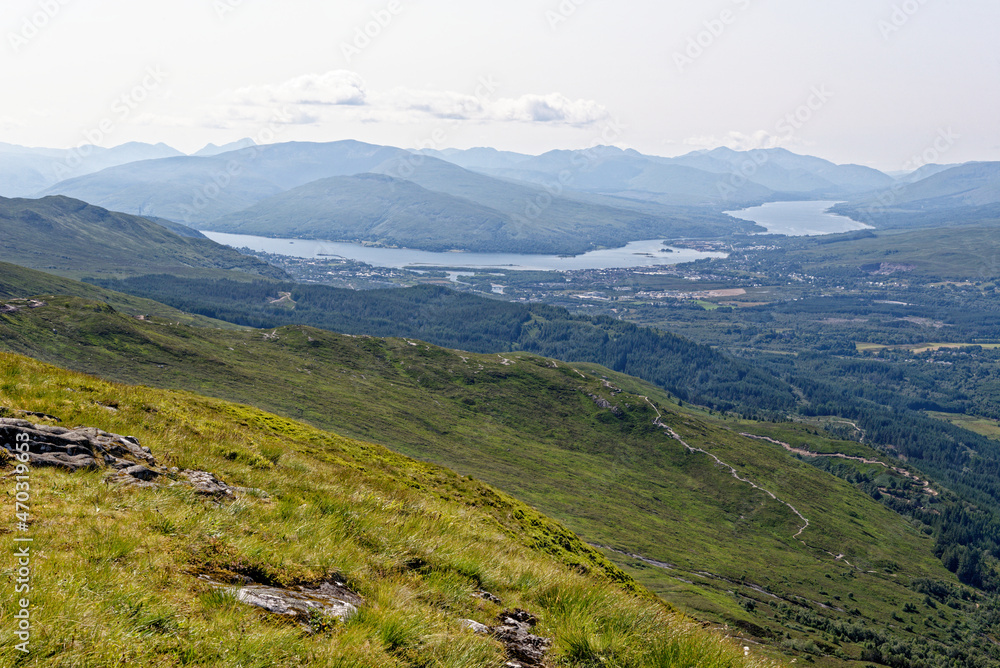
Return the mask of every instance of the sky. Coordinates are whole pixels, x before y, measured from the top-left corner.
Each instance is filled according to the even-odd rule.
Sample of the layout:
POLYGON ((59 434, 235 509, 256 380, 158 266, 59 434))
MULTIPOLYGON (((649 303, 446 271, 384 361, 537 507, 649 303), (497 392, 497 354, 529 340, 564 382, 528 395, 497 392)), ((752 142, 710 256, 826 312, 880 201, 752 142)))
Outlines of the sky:
POLYGON ((3 0, 0 17, 0 142, 63 149, 90 142, 108 147, 132 141, 164 142, 184 152, 249 137, 259 142, 355 140, 410 148, 491 147, 533 154, 606 144, 666 157, 723 145, 738 149, 779 147, 832 160, 899 172, 928 164, 1000 159, 1000 52, 996 40, 1000 3, 995 0, 507 0, 367 0, 358 2, 303 0, 3 0))

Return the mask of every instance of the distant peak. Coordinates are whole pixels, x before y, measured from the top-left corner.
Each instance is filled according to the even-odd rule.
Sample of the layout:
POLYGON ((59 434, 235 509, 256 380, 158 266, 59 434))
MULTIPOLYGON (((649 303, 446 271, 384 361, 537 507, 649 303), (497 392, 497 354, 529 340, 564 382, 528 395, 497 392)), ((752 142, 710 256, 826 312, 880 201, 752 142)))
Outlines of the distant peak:
POLYGON ((256 142, 250 138, 244 138, 237 141, 222 145, 217 145, 213 143, 209 143, 204 147, 191 155, 198 157, 209 157, 232 151, 238 150, 250 147, 257 146, 256 142))

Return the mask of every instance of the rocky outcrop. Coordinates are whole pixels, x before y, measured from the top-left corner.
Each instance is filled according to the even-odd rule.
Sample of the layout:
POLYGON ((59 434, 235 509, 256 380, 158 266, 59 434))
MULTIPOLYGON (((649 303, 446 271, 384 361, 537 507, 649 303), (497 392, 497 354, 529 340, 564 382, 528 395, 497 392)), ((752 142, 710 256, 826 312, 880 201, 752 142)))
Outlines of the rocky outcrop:
POLYGON ((536 617, 521 609, 503 611, 498 617, 499 625, 492 627, 490 634, 505 646, 510 661, 506 665, 510 668, 524 668, 544 666, 545 655, 551 646, 551 640, 532 634, 531 630, 535 627, 538 621, 536 617))
POLYGON ((537 624, 538 620, 535 616, 521 609, 503 611, 497 618, 499 624, 491 627, 468 619, 461 621, 462 626, 476 633, 491 635, 504 645, 509 661, 505 664, 506 668, 539 668, 544 666, 545 656, 551 646, 551 640, 535 635, 531 631, 537 624))
POLYGON ((29 464, 38 467, 56 467, 72 472, 84 470, 109 470, 104 480, 109 483, 146 488, 176 485, 190 486, 196 493, 218 499, 234 498, 239 491, 265 497, 262 491, 229 486, 209 472, 163 468, 158 464, 149 448, 143 446, 134 437, 115 434, 89 427, 70 429, 61 426, 41 425, 20 419, 0 418, 0 447, 11 456, 15 455, 14 445, 19 435, 27 435, 29 464))
POLYGON ((622 410, 607 400, 597 395, 591 394, 587 394, 599 408, 610 410, 617 418, 622 418, 624 414, 622 410))
POLYGON ((149 449, 142 447, 136 439, 86 427, 71 430, 61 426, 37 425, 22 419, 0 418, 0 445, 13 454, 13 445, 19 435, 27 435, 29 446, 29 463, 34 466, 53 466, 72 471, 109 467, 117 469, 124 469, 140 465, 155 466, 155 461, 149 449))
POLYGON ((32 309, 43 307, 48 305, 45 302, 37 300, 16 299, 5 303, 0 303, 0 314, 6 314, 15 313, 26 307, 32 309))

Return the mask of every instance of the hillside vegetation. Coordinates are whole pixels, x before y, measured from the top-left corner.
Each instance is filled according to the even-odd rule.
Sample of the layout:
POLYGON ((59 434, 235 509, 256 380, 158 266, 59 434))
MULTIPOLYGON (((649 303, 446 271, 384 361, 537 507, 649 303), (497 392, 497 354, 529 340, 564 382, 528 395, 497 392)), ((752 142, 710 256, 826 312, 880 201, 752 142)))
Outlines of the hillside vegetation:
MULTIPOLYGON (((46 296, 49 306, 3 315, 0 333, 5 347, 79 369, 164 387, 183 388, 255 405, 347 435, 377 441, 403 453, 481 478, 560 520, 668 600, 702 618, 734 625, 749 637, 835 665, 862 657, 869 644, 888 656, 893 646, 905 647, 911 658, 893 666, 934 665, 955 648, 954 634, 962 638, 964 657, 989 656, 967 611, 980 596, 960 586, 933 555, 934 540, 862 492, 815 467, 797 461, 779 445, 738 434, 786 436, 761 423, 734 423, 680 408, 659 389, 604 369, 570 365, 526 354, 478 355, 437 348, 417 341, 347 336, 299 326, 261 331, 223 331, 122 317, 107 306, 46 296), (919 583, 931 583, 957 608, 939 608, 919 583), (925 611, 896 621, 885 617, 886 600, 899 609, 925 611)), ((877 452, 800 433, 810 447, 878 459, 877 452)), ((890 474, 878 482, 918 496, 928 494, 901 474, 890 474)), ((887 472, 875 463, 860 467, 860 473, 877 477, 887 472)))
POLYGON ((234 249, 217 244, 207 239, 180 235, 144 218, 118 213, 65 197, 48 197, 38 200, 0 198, 0 260, 32 268, 73 276, 117 276, 169 272, 179 275, 222 276, 233 270, 273 278, 284 278, 284 272, 260 260, 242 255, 234 249))
MULTIPOLYGON (((478 482, 362 442, 354 441, 250 408, 188 394, 112 384, 10 355, 0 355, 0 402, 8 415, 24 410, 56 416, 66 425, 85 425, 134 436, 168 466, 211 471, 230 484, 251 489, 228 501, 211 500, 183 487, 136 488, 108 485, 99 471, 71 473, 38 467, 31 470, 32 635, 30 655, 20 654, 10 625, 0 630, 0 661, 9 666, 135 665, 445 667, 504 665, 504 650, 496 640, 461 628, 462 618, 489 623, 502 607, 474 594, 486 589, 508 608, 523 607, 540 618, 536 632, 552 639, 552 666, 706 666, 713 668, 771 665, 767 661, 701 629, 641 593, 630 593, 631 582, 570 533, 526 506, 478 482), (345 621, 315 617, 305 625, 243 604, 202 576, 235 584, 251 581, 278 587, 338 580, 362 597, 356 614, 345 621)), ((4 619, 16 614, 14 596, 0 599, 4 619)))
POLYGON ((724 410, 787 411, 798 401, 789 383, 743 362, 673 334, 606 317, 576 316, 559 307, 502 302, 438 287, 358 291, 323 286, 264 281, 196 280, 163 275, 120 280, 93 281, 103 287, 159 301, 185 311, 246 326, 262 328, 293 324, 305 324, 347 334, 414 337, 440 345, 483 353, 522 350, 563 360, 592 362, 646 379, 685 399, 724 410), (280 293, 288 293, 288 300, 279 300, 280 293))
POLYGON ((86 299, 105 303, 122 313, 137 317, 156 316, 175 322, 200 326, 239 329, 238 325, 182 311, 152 300, 107 290, 90 284, 0 261, 0 298, 13 301, 19 300, 22 307, 28 307, 29 297, 34 295, 51 294, 80 297, 86 299))

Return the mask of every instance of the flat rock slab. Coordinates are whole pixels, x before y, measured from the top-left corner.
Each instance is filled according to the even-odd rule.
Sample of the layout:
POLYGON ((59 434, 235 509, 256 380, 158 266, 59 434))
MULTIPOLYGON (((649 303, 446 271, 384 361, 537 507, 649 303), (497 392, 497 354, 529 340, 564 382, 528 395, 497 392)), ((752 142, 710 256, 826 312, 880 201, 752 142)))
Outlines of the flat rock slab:
POLYGON ((316 585, 303 585, 285 588, 263 585, 250 582, 240 585, 229 585, 215 581, 203 575, 198 577, 218 589, 232 592, 240 603, 254 606, 275 614, 297 619, 301 623, 308 625, 314 615, 319 614, 338 619, 345 620, 356 614, 359 606, 364 605, 364 600, 339 581, 323 582, 316 585))
POLYGON ((155 488, 171 485, 187 485, 198 494, 219 499, 234 499, 237 492, 250 493, 262 498, 269 498, 263 491, 229 486, 210 472, 189 470, 166 469, 158 464, 149 448, 142 446, 136 438, 107 432, 89 427, 70 429, 60 426, 38 425, 22 419, 0 418, 0 448, 14 456, 14 445, 19 435, 28 435, 29 464, 39 467, 57 467, 72 472, 87 470, 108 469, 105 482, 141 488, 155 488))
POLYGON ((284 589, 259 585, 247 585, 236 590, 236 596, 241 602, 261 608, 273 613, 299 618, 307 618, 314 613, 318 613, 343 620, 347 619, 357 613, 357 607, 352 603, 337 597, 318 588, 313 589, 307 588, 284 589))

